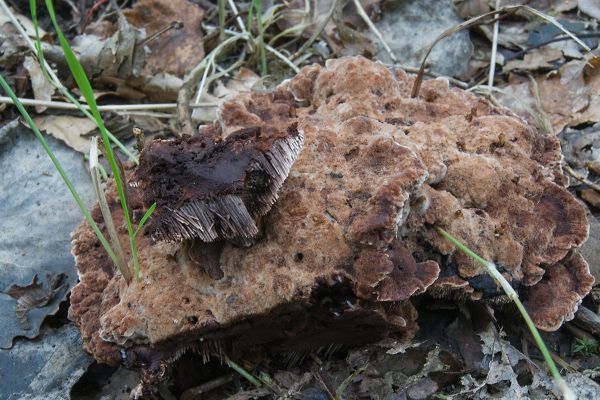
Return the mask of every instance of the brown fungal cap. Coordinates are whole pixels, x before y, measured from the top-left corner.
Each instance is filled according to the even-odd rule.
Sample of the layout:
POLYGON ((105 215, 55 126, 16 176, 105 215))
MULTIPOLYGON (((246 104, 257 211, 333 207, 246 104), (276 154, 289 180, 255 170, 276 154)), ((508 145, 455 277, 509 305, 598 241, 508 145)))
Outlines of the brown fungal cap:
MULTIPOLYGON (((270 201, 251 199, 247 191, 253 157, 273 148, 271 144, 257 150, 256 126, 265 138, 279 137, 295 124, 304 136, 304 145, 280 191, 279 199, 262 219, 261 232, 251 246, 237 246, 230 241, 216 243, 208 253, 197 249, 193 243, 155 242, 145 235, 139 244, 141 279, 125 287, 119 276, 103 271, 109 262, 85 222, 74 237, 73 246, 82 280, 72 293, 71 314, 82 329, 85 345, 98 358, 107 359, 108 348, 148 346, 158 352, 203 339, 207 342, 228 341, 252 345, 270 345, 281 349, 318 347, 338 341, 349 344, 392 336, 410 339, 418 327, 411 297, 433 287, 437 295, 460 291, 469 299, 486 301, 502 295, 496 285, 485 280, 485 271, 436 234, 432 226, 442 227, 498 266, 515 287, 528 296, 528 308, 548 297, 570 300, 568 305, 549 302, 547 308, 537 310, 536 324, 545 329, 553 329, 571 316, 579 301, 590 289, 591 276, 585 263, 568 258, 587 237, 587 222, 582 207, 564 187, 556 139, 543 136, 520 119, 474 95, 450 87, 441 79, 423 82, 423 98, 409 98, 413 78, 399 70, 394 75, 382 65, 360 58, 346 58, 304 68, 295 78, 281 84, 273 93, 243 93, 221 107, 219 129, 210 126, 210 137, 224 137, 222 143, 248 143, 238 148, 245 157, 225 180, 214 171, 203 172, 211 159, 218 166, 237 148, 230 144, 203 149, 198 139, 186 138, 170 142, 158 142, 144 154, 136 176, 146 204, 163 197, 162 211, 183 209, 192 201, 210 201, 212 194, 237 196, 251 219, 263 213, 260 205, 270 201), (190 184, 199 178, 214 177, 202 189, 190 184), (563 276, 570 277, 566 285, 548 284, 563 276), (225 155, 206 156, 221 147, 225 155), (353 326, 363 327, 355 337, 353 326)), ((209 223, 193 229, 187 216, 172 222, 159 213, 156 223, 164 224, 165 236, 174 238, 232 236, 243 229, 213 216, 214 228, 209 223)))
POLYGON ((153 225, 157 238, 176 241, 198 238, 209 243, 217 238, 252 237, 258 232, 254 219, 267 213, 277 199, 277 194, 302 147, 303 136, 294 122, 285 131, 268 126, 258 126, 242 129, 229 135, 223 140, 213 141, 205 137, 186 137, 174 140, 157 140, 145 146, 140 158, 140 164, 135 175, 147 206, 157 203, 153 225))

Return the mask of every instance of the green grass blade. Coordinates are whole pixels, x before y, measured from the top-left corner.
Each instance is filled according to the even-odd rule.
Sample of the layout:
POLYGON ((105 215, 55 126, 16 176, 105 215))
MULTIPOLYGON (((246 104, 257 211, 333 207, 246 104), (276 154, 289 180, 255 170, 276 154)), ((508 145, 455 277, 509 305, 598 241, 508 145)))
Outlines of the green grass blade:
POLYGON ((486 268, 487 273, 499 283, 507 295, 514 302, 526 323, 527 326, 531 333, 538 348, 542 354, 547 365, 558 387, 561 391, 565 399, 575 399, 574 395, 571 389, 567 386, 551 356, 549 351, 544 342, 538 330, 518 296, 512 287, 504 277, 497 269, 493 262, 488 261, 478 255, 465 245, 453 236, 441 228, 437 227, 434 229, 442 236, 454 244, 458 249, 474 259, 479 263, 486 268))
POLYGON ((54 155, 44 137, 35 124, 31 117, 14 92, 7 83, 2 74, 0 74, 0 85, 6 94, 10 97, 21 114, 31 129, 49 157, 71 194, 89 224, 101 243, 107 253, 116 266, 118 261, 108 242, 93 219, 88 209, 83 202, 58 160, 54 155))
POLYGON ((258 39, 258 43, 259 55, 261 66, 261 73, 264 77, 268 73, 265 49, 264 36, 264 28, 262 18, 262 4, 261 0, 253 0, 252 3, 256 3, 254 6, 256 13, 258 29, 259 38, 258 39))
POLYGON ((90 109, 99 128, 104 144, 108 161, 112 171, 115 180, 129 235, 135 273, 136 279, 139 279, 139 266, 137 256, 137 251, 133 234, 133 229, 129 213, 124 186, 114 156, 105 125, 99 111, 94 97, 93 90, 82 66, 75 55, 58 24, 52 0, 45 0, 46 7, 49 13, 51 21, 56 31, 68 65, 70 70, 90 109))
POLYGON ((157 205, 155 201, 152 205, 146 212, 140 221, 134 233, 134 237, 137 237, 138 234, 151 215, 154 211, 157 205))
POLYGON ((251 33, 252 33, 253 16, 254 8, 254 0, 250 1, 248 12, 247 27, 247 31, 251 33))
POLYGON ((225 361, 227 365, 239 374, 250 382, 257 387, 262 387, 261 382, 243 368, 234 362, 226 356, 225 357, 225 361))
MULTIPOLYGON (((87 110, 83 106, 75 97, 70 94, 66 87, 60 84, 57 84, 49 75, 46 69, 46 65, 39 32, 39 27, 37 13, 37 4, 36 0, 30 0, 30 11, 35 33, 35 40, 34 45, 36 49, 36 54, 42 71, 46 80, 50 82, 70 101, 77 106, 80 111, 88 118, 96 122, 94 116, 87 110)), ((110 131, 106 130, 107 134, 112 142, 132 161, 138 164, 139 162, 136 156, 119 140, 113 135, 110 131)))

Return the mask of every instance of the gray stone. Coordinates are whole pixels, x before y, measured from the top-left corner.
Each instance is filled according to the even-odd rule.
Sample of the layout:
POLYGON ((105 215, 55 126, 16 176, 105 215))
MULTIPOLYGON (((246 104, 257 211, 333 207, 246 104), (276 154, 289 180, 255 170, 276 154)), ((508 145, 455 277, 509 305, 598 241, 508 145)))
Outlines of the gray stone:
MULTIPOLYGON (((452 0, 423 0, 419 1, 403 0, 396 0, 389 3, 389 9, 385 9, 380 20, 376 25, 395 54, 400 64, 419 67, 427 51, 438 35, 445 30, 462 22, 455 10, 452 0)), ((454 34, 438 43, 429 57, 427 63, 428 68, 438 73, 461 78, 467 72, 468 66, 473 50, 473 46, 469 38, 469 30, 464 30, 454 34)), ((377 56, 380 61, 391 63, 389 56, 380 44, 380 50, 377 56)), ((379 43, 375 37, 374 43, 379 43)))
MULTIPOLYGON (((78 280, 74 260, 70 252, 70 233, 83 218, 80 211, 63 181, 33 133, 22 125, 11 123, 1 136, 0 145, 0 215, 2 229, 0 229, 0 291, 4 292, 11 284, 26 285, 31 283, 33 275, 38 274, 40 283, 48 287, 46 274, 66 274, 66 285, 46 306, 29 310, 28 319, 31 329, 25 330, 19 325, 14 309, 16 300, 4 293, 0 294, 0 348, 7 348, 11 346, 14 337, 21 336, 29 338, 36 337, 45 316, 57 312, 59 305, 78 280)), ((49 145, 85 202, 90 205, 94 198, 93 189, 81 155, 52 137, 46 137, 49 145)))

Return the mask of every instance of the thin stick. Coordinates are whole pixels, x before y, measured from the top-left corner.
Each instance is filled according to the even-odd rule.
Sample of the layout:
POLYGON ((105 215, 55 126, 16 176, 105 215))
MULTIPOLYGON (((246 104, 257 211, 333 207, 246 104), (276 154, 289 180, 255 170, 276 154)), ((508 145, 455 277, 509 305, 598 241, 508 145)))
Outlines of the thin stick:
POLYGON ((265 49, 270 52, 274 55, 281 60, 297 74, 300 70, 293 62, 280 52, 271 46, 266 44, 265 45, 265 49))
POLYGON ((588 186, 598 192, 600 192, 600 185, 597 184, 585 178, 580 175, 575 171, 565 162, 563 162, 563 169, 570 175, 575 179, 588 186))
POLYGON ((233 0, 228 0, 228 3, 235 17, 237 23, 243 33, 248 33, 242 19, 239 14, 238 10, 233 0))
POLYGON ((396 63, 397 59, 395 55, 383 37, 383 36, 371 20, 364 9, 359 0, 353 0, 354 3, 359 15, 367 25, 371 31, 375 34, 394 63, 396 63))
POLYGON ((434 229, 442 236, 448 240, 464 253, 485 267, 486 271, 494 280, 498 282, 508 297, 514 302, 526 323, 530 332, 534 339, 537 346, 540 350, 558 388, 561 392, 565 400, 575 400, 575 396, 562 377, 553 359, 540 334, 513 287, 510 284, 498 270, 493 262, 488 261, 478 255, 457 239, 441 228, 437 227, 434 229))
MULTIPOLYGON (((496 61, 497 55, 497 48, 499 32, 499 22, 498 18, 494 24, 493 31, 493 36, 491 54, 490 66, 488 80, 488 91, 491 96, 494 81, 496 61)), ((496 0, 495 6, 495 10, 498 10, 500 7, 500 0, 496 0)))
MULTIPOLYGON (((112 111, 116 112, 125 111, 165 110, 174 109, 178 107, 178 103, 152 103, 150 104, 135 104, 113 105, 99 105, 98 108, 101 111, 112 111)), ((75 104, 67 102, 53 101, 47 101, 25 98, 19 98, 19 101, 26 106, 43 106, 48 108, 68 110, 79 110, 80 108, 75 104)), ((216 106, 218 103, 210 102, 189 103, 189 108, 208 108, 216 106)), ((15 104, 10 97, 0 96, 0 104, 15 104)), ((85 104, 80 105, 86 110, 89 110, 89 106, 85 104)))
MULTIPOLYGON (((435 71, 425 70, 423 75, 430 76, 435 78, 442 77, 448 79, 448 81, 454 85, 463 89, 468 89, 470 85, 465 82, 452 77, 434 72, 435 71)), ((419 68, 414 67, 406 65, 398 64, 383 64, 389 67, 400 68, 407 72, 412 73, 418 73, 419 68)))

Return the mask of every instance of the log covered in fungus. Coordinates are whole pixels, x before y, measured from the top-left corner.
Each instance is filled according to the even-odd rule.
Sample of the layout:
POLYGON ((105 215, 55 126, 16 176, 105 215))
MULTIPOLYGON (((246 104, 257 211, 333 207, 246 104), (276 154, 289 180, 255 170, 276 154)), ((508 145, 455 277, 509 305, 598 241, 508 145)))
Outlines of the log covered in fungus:
MULTIPOLYGON (((359 344, 390 336, 408 340, 417 331, 416 312, 409 298, 430 289, 439 296, 459 292, 472 299, 484 301, 501 297, 502 292, 481 267, 463 255, 431 229, 439 225, 496 265, 527 300, 527 306, 539 328, 552 330, 571 317, 593 282, 585 261, 576 252, 587 236, 587 221, 583 208, 565 188, 557 139, 543 135, 506 110, 495 107, 481 97, 450 87, 443 78, 424 82, 420 98, 409 98, 414 78, 399 70, 393 73, 381 65, 361 58, 330 60, 325 67, 311 65, 270 93, 242 93, 222 106, 218 123, 204 129, 205 135, 227 138, 245 129, 276 127, 280 132, 295 124, 304 135, 304 145, 271 209, 256 226, 257 233, 250 247, 224 241, 218 256, 196 257, 194 262, 182 254, 182 243, 152 241, 153 225, 144 230, 139 244, 141 279, 127 286, 119 274, 114 274, 109 260, 84 221, 73 234, 73 250, 82 279, 71 297, 70 316, 81 328, 85 348, 101 361, 116 363, 124 354, 131 360, 152 357, 170 361, 182 349, 219 342, 224 346, 268 345, 272 349, 301 351, 333 344, 359 344), (196 263, 218 263, 224 276, 217 281, 196 263), (568 275, 568 285, 552 284, 568 275)), ((144 198, 148 186, 138 185, 138 213, 158 198, 144 198)), ((111 187, 107 194, 116 208, 117 198, 111 187)), ((179 142, 186 153, 188 141, 179 142)))

